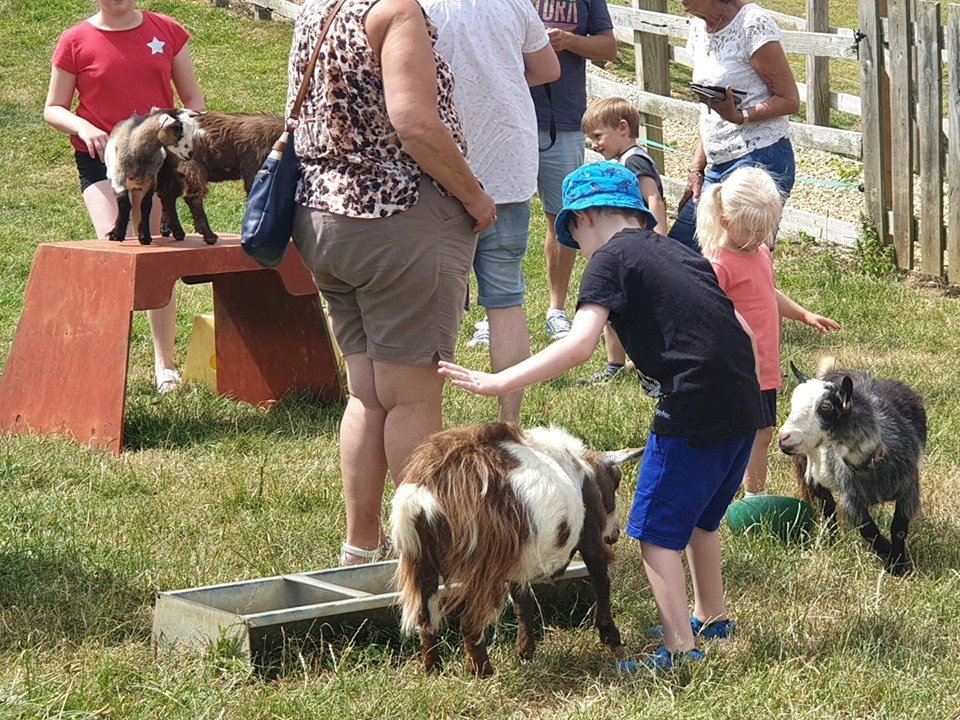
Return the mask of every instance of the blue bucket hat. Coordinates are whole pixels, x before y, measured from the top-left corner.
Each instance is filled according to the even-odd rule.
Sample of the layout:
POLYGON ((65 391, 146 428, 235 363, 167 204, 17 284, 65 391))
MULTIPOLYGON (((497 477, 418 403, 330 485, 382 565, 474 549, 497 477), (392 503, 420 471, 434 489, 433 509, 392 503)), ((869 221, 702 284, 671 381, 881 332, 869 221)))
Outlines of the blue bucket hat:
POLYGON ((638 179, 631 170, 616 162, 607 161, 582 165, 565 177, 562 186, 563 208, 556 218, 555 226, 558 242, 566 247, 580 249, 567 227, 571 212, 596 207, 610 207, 627 208, 641 211, 647 215, 647 225, 657 222, 645 204, 640 193, 638 179))

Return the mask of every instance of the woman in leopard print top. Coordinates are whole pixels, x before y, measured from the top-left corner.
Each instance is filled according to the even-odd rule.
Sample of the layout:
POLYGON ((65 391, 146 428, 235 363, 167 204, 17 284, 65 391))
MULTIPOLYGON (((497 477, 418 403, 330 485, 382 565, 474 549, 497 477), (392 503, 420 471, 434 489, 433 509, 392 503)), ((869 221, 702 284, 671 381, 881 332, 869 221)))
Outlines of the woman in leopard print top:
MULTIPOLYGON (((465 145, 452 99, 453 80, 447 63, 432 50, 437 32, 415 0, 346 0, 332 23, 309 86, 294 140, 302 171, 293 239, 325 298, 335 335, 346 362, 350 395, 340 427, 340 454, 347 518, 347 536, 340 555, 341 565, 379 559, 388 547, 379 523, 386 471, 398 483, 410 451, 427 435, 441 429, 441 379, 436 361, 452 357, 478 233, 492 225, 496 208, 466 164, 465 145)), ((288 106, 292 103, 324 23, 336 0, 306 0, 296 23, 290 56, 288 106)))

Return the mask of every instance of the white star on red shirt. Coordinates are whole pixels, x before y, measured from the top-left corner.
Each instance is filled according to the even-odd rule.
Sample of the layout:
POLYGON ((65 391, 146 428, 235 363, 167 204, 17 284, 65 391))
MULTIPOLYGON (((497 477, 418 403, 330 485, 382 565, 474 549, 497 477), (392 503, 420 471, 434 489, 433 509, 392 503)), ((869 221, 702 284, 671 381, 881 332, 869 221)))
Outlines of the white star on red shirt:
POLYGON ((165 42, 160 40, 155 36, 154 36, 151 42, 146 44, 151 50, 151 55, 159 54, 163 54, 164 50, 165 42))

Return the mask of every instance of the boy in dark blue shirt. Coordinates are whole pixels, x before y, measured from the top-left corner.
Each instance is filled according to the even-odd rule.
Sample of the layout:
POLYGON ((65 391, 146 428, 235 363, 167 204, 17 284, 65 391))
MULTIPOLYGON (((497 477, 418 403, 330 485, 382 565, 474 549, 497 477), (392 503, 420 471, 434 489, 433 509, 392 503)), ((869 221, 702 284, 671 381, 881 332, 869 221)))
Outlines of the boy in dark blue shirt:
MULTIPOLYGON (((479 394, 499 395, 549 379, 589 360, 605 323, 609 320, 638 369, 646 394, 658 399, 626 532, 640 541, 645 568, 660 615, 663 644, 642 662, 653 669, 671 669, 679 658, 700 659, 695 637, 726 637, 732 629, 723 597, 718 526, 741 481, 756 431, 764 423, 752 335, 717 282, 709 262, 683 245, 645 229, 651 217, 641 198, 636 176, 621 164, 606 162, 583 166, 566 177, 563 186, 564 207, 555 222, 559 243, 582 250, 589 260, 582 279, 578 307, 570 335, 532 357, 495 375, 440 362, 440 373, 450 376, 455 385, 479 394), (694 587, 694 612, 689 614, 684 570, 679 552, 686 549, 694 587)), ((628 660, 620 667, 630 671, 637 666, 628 660)))

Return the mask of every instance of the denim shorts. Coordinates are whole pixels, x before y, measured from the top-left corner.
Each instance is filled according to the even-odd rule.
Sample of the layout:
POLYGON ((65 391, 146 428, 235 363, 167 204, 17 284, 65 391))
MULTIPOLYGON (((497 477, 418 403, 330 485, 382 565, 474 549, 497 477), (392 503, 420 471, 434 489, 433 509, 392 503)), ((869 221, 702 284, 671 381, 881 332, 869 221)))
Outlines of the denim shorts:
POLYGON ((704 447, 690 445, 687 440, 650 433, 638 475, 635 494, 628 520, 626 532, 630 537, 664 548, 679 550, 686 548, 695 527, 710 532, 717 530, 728 507, 739 487, 750 456, 755 432, 720 444, 704 447))
POLYGON ((523 305, 525 287, 522 266, 527 245, 530 220, 530 203, 526 202, 496 204, 497 221, 492 226, 479 235, 473 266, 476 275, 479 295, 478 304, 487 309, 499 309, 523 305))
MULTIPOLYGON (((720 182, 737 168, 744 166, 760 167, 770 173, 784 198, 788 197, 795 183, 795 157, 791 141, 787 138, 783 138, 772 145, 754 150, 739 158, 723 163, 713 165, 706 168, 701 192, 712 184, 720 182)), ((695 240, 696 224, 696 203, 692 199, 683 206, 668 234, 670 238, 676 239, 691 247, 699 247, 695 240)))
MULTIPOLYGON (((584 163, 585 149, 585 135, 579 131, 557 131, 555 144, 548 150, 539 153, 538 186, 539 195, 544 212, 556 216, 563 209, 562 194, 562 183, 565 177, 584 163)), ((539 131, 539 147, 546 148, 550 143, 549 131, 539 131)))

